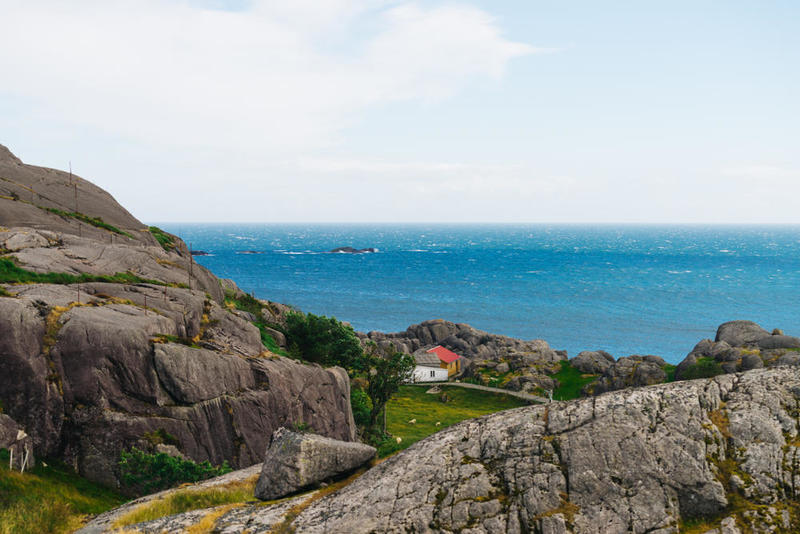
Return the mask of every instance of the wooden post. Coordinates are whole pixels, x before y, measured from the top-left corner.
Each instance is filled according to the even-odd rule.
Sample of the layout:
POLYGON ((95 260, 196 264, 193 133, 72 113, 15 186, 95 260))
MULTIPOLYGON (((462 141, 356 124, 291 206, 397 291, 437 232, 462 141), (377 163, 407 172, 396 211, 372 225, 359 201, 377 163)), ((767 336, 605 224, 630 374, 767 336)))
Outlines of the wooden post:
POLYGON ((192 287, 193 269, 193 267, 192 242, 189 245, 190 262, 189 281, 189 288, 191 291, 192 287))

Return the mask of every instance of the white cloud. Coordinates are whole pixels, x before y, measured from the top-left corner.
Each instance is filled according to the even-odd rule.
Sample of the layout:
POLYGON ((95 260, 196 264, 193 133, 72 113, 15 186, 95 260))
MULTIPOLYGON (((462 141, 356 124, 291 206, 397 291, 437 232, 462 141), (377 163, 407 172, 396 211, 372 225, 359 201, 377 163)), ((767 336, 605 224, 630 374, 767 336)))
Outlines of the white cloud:
POLYGON ((474 77, 500 77, 510 59, 537 51, 532 46, 505 40, 494 20, 484 12, 468 6, 423 7, 413 2, 334 0, 255 1, 248 10, 231 12, 204 9, 182 2, 147 0, 100 0, 79 2, 6 0, 0 22, 0 95, 23 96, 34 103, 38 120, 51 119, 98 129, 131 140, 166 147, 206 147, 221 151, 236 151, 246 157, 311 150, 335 144, 342 129, 354 118, 376 105, 397 100, 443 98, 461 89, 474 77))

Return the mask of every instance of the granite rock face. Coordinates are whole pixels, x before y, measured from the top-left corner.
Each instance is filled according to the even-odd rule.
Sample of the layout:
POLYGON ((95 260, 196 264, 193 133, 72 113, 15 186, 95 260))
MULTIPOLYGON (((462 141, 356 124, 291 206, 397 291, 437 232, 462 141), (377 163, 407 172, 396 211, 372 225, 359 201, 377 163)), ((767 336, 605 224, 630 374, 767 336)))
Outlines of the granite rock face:
POLYGON ((262 500, 271 500, 280 498, 328 479, 350 472, 363 465, 376 455, 376 448, 364 444, 337 440, 313 434, 293 432, 284 428, 280 428, 274 432, 264 457, 263 467, 255 489, 255 497, 262 500))
MULTIPOLYGON (((294 519, 278 506, 243 506, 223 514, 216 524, 226 532, 268 532, 277 525, 306 533, 428 532, 593 533, 678 533, 685 520, 703 521, 709 531, 742 532, 796 532, 800 530, 800 369, 783 367, 613 392, 590 398, 515 409, 467 421, 435 434, 383 462, 337 492, 322 498, 310 497, 294 519)), ((186 518, 180 515, 171 520, 177 524, 186 518)))
MULTIPOLYGON (((261 342, 261 334, 251 321, 223 304, 224 293, 243 296, 233 282, 222 283, 210 272, 194 263, 185 244, 173 235, 173 246, 165 250, 146 227, 116 203, 109 194, 86 181, 63 172, 25 165, 0 145, 0 256, 31 272, 97 276, 127 273, 154 283, 0 284, 0 400, 4 411, 30 434, 37 456, 59 457, 90 479, 115 486, 120 452, 130 447, 153 448, 146 436, 162 431, 173 437, 179 453, 193 460, 242 467, 261 461, 271 432, 280 427, 301 422, 321 434, 344 440, 354 440, 355 432, 349 401, 349 379, 344 369, 304 365, 268 352, 261 342), (73 216, 76 187, 79 213, 115 226, 122 234, 93 225, 73 216)), ((279 322, 285 308, 265 302, 264 307, 279 322)))

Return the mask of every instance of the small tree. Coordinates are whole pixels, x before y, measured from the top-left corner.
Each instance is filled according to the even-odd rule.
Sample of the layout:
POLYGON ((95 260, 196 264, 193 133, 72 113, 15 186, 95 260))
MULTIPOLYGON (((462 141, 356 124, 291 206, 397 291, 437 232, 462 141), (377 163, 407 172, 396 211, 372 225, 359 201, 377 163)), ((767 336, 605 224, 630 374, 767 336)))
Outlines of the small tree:
POLYGON ((369 366, 367 374, 368 385, 367 393, 372 403, 369 418, 368 430, 373 431, 376 427, 379 415, 385 410, 386 404, 402 383, 407 380, 413 370, 415 363, 414 359, 411 355, 397 352, 386 358, 372 354, 366 356, 369 366))
POLYGON ((286 330, 290 353, 297 358, 325 365, 337 365, 349 370, 363 370, 365 366, 362 346, 352 327, 346 325, 333 317, 319 316, 313 314, 291 313, 287 315, 287 326, 286 330))

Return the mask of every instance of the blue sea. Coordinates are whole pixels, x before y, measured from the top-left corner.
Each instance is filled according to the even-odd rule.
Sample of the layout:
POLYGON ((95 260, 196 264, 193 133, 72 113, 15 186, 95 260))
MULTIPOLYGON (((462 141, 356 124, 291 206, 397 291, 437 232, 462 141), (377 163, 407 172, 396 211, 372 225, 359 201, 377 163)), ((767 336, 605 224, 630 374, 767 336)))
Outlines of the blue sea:
POLYGON ((618 357, 631 354, 657 354, 674 363, 679 362, 701 338, 714 337, 717 325, 733 319, 752 319, 768 329, 778 327, 800 336, 800 226, 471 225, 389 224, 376 225, 266 224, 160 224, 164 229, 180 236, 195 249, 211 253, 195 259, 221 277, 234 279, 242 289, 258 297, 294 305, 305 311, 337 317, 361 331, 403 331, 408 325, 435 318, 467 323, 486 331, 527 339, 542 338, 573 356, 582 350, 603 349, 618 357), (340 246, 380 249, 377 253, 353 255, 327 253, 340 246))

